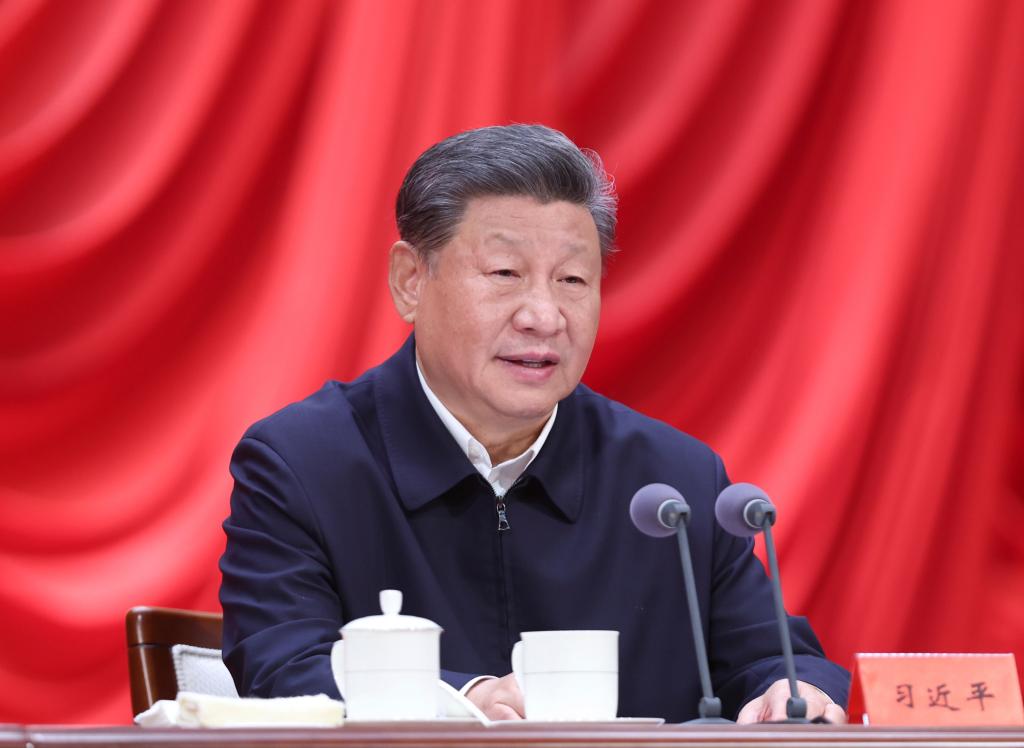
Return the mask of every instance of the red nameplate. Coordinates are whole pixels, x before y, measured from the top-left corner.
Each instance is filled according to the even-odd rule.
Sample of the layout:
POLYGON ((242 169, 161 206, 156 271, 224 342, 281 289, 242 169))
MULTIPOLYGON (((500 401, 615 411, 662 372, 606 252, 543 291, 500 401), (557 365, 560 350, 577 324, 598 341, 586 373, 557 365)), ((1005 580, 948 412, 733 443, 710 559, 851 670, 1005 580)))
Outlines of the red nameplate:
POLYGON ((878 725, 944 726, 965 725, 1024 725, 1024 708, 1013 654, 895 653, 873 654, 857 653, 854 662, 849 708, 850 722, 878 725))

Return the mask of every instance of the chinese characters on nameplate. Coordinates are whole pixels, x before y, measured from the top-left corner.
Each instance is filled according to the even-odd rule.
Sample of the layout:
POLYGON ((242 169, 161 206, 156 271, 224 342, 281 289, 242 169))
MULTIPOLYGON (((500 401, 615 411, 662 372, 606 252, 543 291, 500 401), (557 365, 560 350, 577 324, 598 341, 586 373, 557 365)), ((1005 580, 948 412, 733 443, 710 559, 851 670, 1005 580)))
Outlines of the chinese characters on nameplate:
POLYGON ((855 655, 849 710, 851 721, 874 725, 1023 725, 1024 717, 1018 675, 1013 654, 945 653, 909 653, 865 654, 855 655))

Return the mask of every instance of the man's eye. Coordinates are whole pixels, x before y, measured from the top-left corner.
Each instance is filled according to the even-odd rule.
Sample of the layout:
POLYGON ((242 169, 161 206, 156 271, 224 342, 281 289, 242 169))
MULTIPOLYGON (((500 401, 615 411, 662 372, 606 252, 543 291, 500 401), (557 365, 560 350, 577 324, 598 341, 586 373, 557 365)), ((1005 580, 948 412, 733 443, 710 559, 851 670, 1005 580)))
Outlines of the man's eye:
POLYGON ((570 284, 577 284, 582 285, 586 283, 581 277, 577 276, 568 276, 563 278, 563 282, 570 284))
POLYGON ((515 270, 507 269, 500 269, 498 270, 492 271, 492 275, 498 276, 504 278, 512 278, 519 277, 515 270))

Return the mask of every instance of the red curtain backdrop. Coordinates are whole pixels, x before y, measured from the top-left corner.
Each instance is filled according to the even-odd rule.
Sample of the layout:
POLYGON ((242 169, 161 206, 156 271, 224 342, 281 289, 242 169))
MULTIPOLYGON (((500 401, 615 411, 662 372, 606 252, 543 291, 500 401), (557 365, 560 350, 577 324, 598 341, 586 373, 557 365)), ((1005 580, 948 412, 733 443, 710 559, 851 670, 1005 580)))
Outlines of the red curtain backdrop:
POLYGON ((832 657, 845 664, 861 651, 1024 651, 1024 441, 1021 427, 1024 339, 1024 3, 1013 0, 714 2, 493 0, 303 0, 8 0, 0 5, 0 722, 125 722, 130 720, 123 615, 136 603, 216 610, 231 449, 247 424, 335 378, 351 378, 386 357, 407 335, 385 290, 386 250, 395 238, 391 206, 403 172, 422 148, 458 130, 496 123, 545 121, 603 154, 621 192, 621 249, 605 282, 602 329, 586 380, 592 387, 706 440, 723 455, 734 479, 761 483, 780 505, 779 543, 788 606, 810 616, 832 657))

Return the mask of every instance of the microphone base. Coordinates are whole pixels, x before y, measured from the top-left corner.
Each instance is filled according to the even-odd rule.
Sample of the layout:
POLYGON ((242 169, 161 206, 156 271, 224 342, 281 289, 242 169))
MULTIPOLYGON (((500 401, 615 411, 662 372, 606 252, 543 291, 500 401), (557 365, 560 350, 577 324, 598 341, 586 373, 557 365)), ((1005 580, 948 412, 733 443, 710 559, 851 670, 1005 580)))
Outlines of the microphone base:
POLYGON ((680 723, 684 725, 705 724, 726 724, 735 725, 734 721, 720 717, 700 717, 680 723))
POLYGON ((766 721, 767 724, 811 724, 813 721, 806 718, 795 718, 791 717, 782 719, 766 721))

